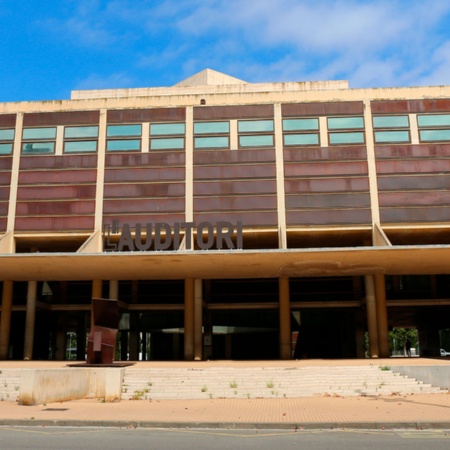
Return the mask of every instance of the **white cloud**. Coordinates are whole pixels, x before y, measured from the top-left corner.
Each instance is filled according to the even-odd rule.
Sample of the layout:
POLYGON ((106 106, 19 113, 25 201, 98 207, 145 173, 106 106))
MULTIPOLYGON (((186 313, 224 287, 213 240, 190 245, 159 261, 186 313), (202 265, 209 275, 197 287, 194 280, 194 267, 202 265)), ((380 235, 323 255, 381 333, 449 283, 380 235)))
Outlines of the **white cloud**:
POLYGON ((128 65, 120 68, 123 72, 150 67, 179 75, 181 79, 207 67, 222 71, 249 81, 278 81, 324 79, 349 79, 352 87, 421 84, 445 79, 445 73, 450 64, 449 50, 445 47, 446 24, 450 17, 450 2, 446 0, 255 0, 165 0, 157 2, 149 0, 115 0, 107 2, 96 0, 80 0, 69 3, 74 6, 66 18, 53 21, 54 29, 69 35, 80 45, 113 53, 120 48, 128 55, 128 65))

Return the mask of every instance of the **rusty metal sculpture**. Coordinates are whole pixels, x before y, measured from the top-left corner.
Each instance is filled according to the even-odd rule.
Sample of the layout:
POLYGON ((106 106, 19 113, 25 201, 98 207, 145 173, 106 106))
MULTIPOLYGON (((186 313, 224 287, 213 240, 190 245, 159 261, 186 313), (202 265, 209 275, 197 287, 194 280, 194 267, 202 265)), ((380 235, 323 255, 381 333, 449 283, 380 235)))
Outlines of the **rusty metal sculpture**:
POLYGON ((90 333, 88 337, 87 364, 94 364, 111 365, 115 357, 116 341, 118 331, 119 319, 119 312, 117 300, 94 298, 92 299, 93 317, 93 322, 90 333))

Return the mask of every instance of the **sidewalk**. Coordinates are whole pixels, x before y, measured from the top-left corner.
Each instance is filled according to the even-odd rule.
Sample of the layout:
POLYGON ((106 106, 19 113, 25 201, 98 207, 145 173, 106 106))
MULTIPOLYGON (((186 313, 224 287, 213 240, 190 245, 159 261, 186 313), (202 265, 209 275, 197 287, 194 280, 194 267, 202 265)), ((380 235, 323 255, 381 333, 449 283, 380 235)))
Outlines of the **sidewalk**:
POLYGON ((135 426, 161 428, 265 428, 269 429, 290 428, 360 428, 369 429, 392 428, 443 428, 450 429, 450 394, 433 394, 429 395, 394 396, 382 397, 323 397, 284 399, 211 399, 205 400, 123 401, 116 403, 101 403, 97 399, 66 402, 35 406, 21 406, 14 402, 6 401, 0 403, 0 425, 35 426, 118 426, 122 427, 135 426))
MULTIPOLYGON (((11 401, 0 402, 0 425, 34 426, 103 426, 173 428, 265 428, 269 429, 350 428, 378 429, 383 428, 441 428, 450 429, 450 394, 421 394, 419 395, 394 395, 378 397, 341 397, 319 396, 306 398, 246 399, 168 400, 131 400, 114 403, 103 403, 96 399, 81 400, 34 406, 21 406, 11 401)), ((413 362, 409 358, 408 364, 426 364, 428 360, 419 359, 413 362)), ((428 361, 428 364, 448 364, 448 360, 436 361, 428 361)), ((351 362, 355 365, 367 363, 366 360, 351 362)), ((343 364, 343 361, 334 361, 333 364, 343 364)), ((375 364, 383 364, 383 360, 378 360, 375 364)), ((229 361, 222 365, 234 364, 229 361)), ((309 366, 315 362, 308 361, 309 366)), ((320 364, 328 365, 328 361, 320 364)))

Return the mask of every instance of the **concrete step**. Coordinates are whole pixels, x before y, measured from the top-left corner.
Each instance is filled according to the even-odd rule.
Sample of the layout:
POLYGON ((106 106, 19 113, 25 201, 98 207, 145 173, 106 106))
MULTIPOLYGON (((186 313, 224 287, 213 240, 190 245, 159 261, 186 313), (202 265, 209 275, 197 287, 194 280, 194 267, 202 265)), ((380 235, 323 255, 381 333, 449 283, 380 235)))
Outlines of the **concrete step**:
POLYGON ((0 401, 17 401, 19 393, 21 376, 21 369, 4 369, 0 368, 0 401))
POLYGON ((125 372, 122 399, 157 399, 240 398, 304 397, 318 395, 342 396, 381 395, 419 393, 440 393, 444 391, 421 382, 375 366, 337 366, 333 367, 273 368, 211 368, 189 369, 178 368, 144 369, 127 368, 125 372))

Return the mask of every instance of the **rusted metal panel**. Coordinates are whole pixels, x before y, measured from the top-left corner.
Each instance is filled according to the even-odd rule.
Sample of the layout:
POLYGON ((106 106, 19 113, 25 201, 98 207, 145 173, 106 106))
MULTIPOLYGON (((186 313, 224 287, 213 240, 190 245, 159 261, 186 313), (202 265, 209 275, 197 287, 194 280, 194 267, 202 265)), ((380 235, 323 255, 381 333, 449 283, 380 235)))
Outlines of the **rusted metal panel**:
POLYGON ((44 217, 17 217, 15 223, 15 231, 22 231, 78 231, 93 230, 94 226, 94 217, 92 216, 57 217, 44 217))
POLYGON ((148 166, 150 165, 155 166, 185 166, 185 154, 183 150, 182 152, 161 152, 122 154, 107 154, 105 162, 106 167, 125 167, 148 166))
POLYGON ((155 213, 172 212, 184 212, 185 208, 185 203, 184 198, 164 198, 162 199, 138 199, 116 200, 106 200, 103 204, 103 209, 105 214, 115 214, 157 212, 155 213))
POLYGON ((127 109, 107 110, 107 119, 108 123, 136 123, 147 122, 184 121, 186 116, 185 108, 179 107, 172 108, 164 108, 142 109, 127 109))
POLYGON ((40 215, 68 215, 79 214, 83 215, 95 213, 95 201, 46 201, 42 202, 17 202, 16 211, 17 216, 40 215))
POLYGON ((276 174, 275 164, 254 164, 252 165, 241 165, 231 166, 233 165, 219 167, 209 166, 194 167, 194 180, 219 179, 225 179, 242 178, 246 179, 257 178, 274 178, 276 174))
POLYGON ((7 185, 9 186, 11 178, 11 172, 0 172, 0 185, 7 185))
POLYGON ((260 105, 244 105, 222 106, 204 106, 194 107, 194 113, 193 111, 194 120, 206 120, 231 119, 273 118, 274 113, 274 106, 270 104, 260 105))
POLYGON ((8 202, 0 202, 0 216, 7 216, 8 212, 8 202))
POLYGON ((331 178, 296 179, 285 179, 285 190, 286 194, 302 193, 300 192, 310 193, 325 192, 323 193, 342 192, 369 191, 369 181, 367 177, 335 177, 331 178))
POLYGON ((376 165, 378 174, 403 173, 430 173, 437 172, 435 173, 450 172, 450 159, 435 159, 431 160, 425 159, 418 159, 416 160, 387 160, 377 161, 376 165))
POLYGON ((194 165, 223 164, 248 163, 257 162, 275 162, 275 149, 259 149, 260 150, 218 151, 194 151, 194 165))
POLYGON ((450 205, 450 191, 412 191, 408 192, 391 192, 387 193, 385 192, 379 193, 380 206, 420 206, 435 206, 450 205))
POLYGON ((19 185, 34 184, 60 183, 63 184, 90 183, 95 183, 97 174, 96 170, 63 170, 43 171, 19 172, 19 185))
POLYGON ((51 156, 53 155, 45 156, 28 156, 22 155, 20 159, 20 169, 22 170, 42 168, 57 169, 61 169, 66 168, 70 169, 75 168, 97 168, 97 155, 69 155, 51 156))
POLYGON ((171 183, 139 184, 129 184, 125 185, 121 184, 105 184, 104 191, 104 199, 115 198, 120 198, 165 197, 184 197, 185 193, 185 184, 183 183, 169 182, 171 183))
POLYGON ((410 113, 433 112, 450 112, 450 99, 417 99, 413 100, 372 101, 371 104, 372 114, 393 113, 410 113))
POLYGON ((284 117, 307 116, 320 116, 343 115, 358 115, 363 114, 364 110, 363 101, 344 101, 342 102, 327 102, 305 103, 287 103, 281 105, 282 110, 282 114, 284 117))
POLYGON ((198 196, 202 195, 206 196, 229 195, 256 194, 265 194, 276 193, 276 180, 250 180, 242 181, 223 181, 195 182, 194 185, 194 195, 198 196))
POLYGON ((331 225, 354 225, 371 224, 371 213, 370 209, 350 209, 340 210, 327 209, 325 210, 317 210, 287 211, 286 216, 287 226, 316 225, 320 225, 324 226, 331 225))
POLYGON ((128 213, 122 216, 117 214, 111 215, 111 214, 103 216, 103 225, 112 225, 113 220, 119 220, 119 225, 125 223, 129 224, 130 227, 134 227, 138 224, 153 223, 162 222, 167 223, 172 226, 176 223, 185 222, 185 215, 177 213, 156 213, 136 214, 136 215, 128 213))
POLYGON ((420 206, 422 207, 394 208, 380 208, 380 217, 382 223, 405 223, 424 222, 428 223, 433 222, 446 222, 450 221, 450 208, 446 206, 426 207, 420 206))
POLYGON ((436 175, 422 176, 382 176, 378 177, 378 185, 379 191, 386 191, 393 190, 397 191, 406 190, 433 190, 450 189, 450 174, 434 174, 436 175))
POLYGON ((367 162, 339 162, 317 163, 313 163, 290 165, 285 165, 285 177, 325 176, 348 175, 361 175, 369 173, 368 172, 367 162))
POLYGON ((345 147, 328 148, 324 147, 320 148, 310 148, 306 149, 302 148, 284 148, 284 159, 285 163, 301 161, 311 161, 316 160, 320 161, 329 160, 334 160, 338 161, 347 160, 367 160, 367 152, 365 146, 349 146, 345 147))
POLYGON ((136 168, 114 169, 105 170, 105 182, 114 182, 125 181, 130 182, 169 181, 177 181, 184 180, 185 176, 185 168, 177 168, 171 167, 167 168, 161 167, 163 168, 136 168))
POLYGON ((317 194, 313 195, 309 194, 305 195, 286 195, 286 208, 287 210, 302 208, 344 208, 348 207, 355 208, 370 208, 370 197, 368 193, 354 194, 350 193, 346 194, 335 194, 325 193, 323 194, 317 194))
POLYGON ((19 187, 17 196, 18 200, 31 200, 46 199, 50 200, 59 199, 91 199, 95 198, 96 192, 96 185, 66 186, 59 186, 33 186, 27 187, 23 186, 19 187))
POLYGON ((65 125, 94 125, 99 123, 99 111, 68 111, 64 112, 54 112, 28 113, 24 114, 23 123, 24 126, 65 125))
POLYGON ((194 211, 198 212, 205 211, 224 211, 222 212, 240 210, 249 211, 256 210, 260 211, 276 209, 277 207, 277 200, 276 196, 269 196, 245 196, 223 197, 200 197, 194 198, 194 211))
POLYGON ((450 144, 423 144, 419 145, 400 145, 378 146, 375 147, 376 157, 377 159, 390 158, 419 158, 423 157, 427 158, 432 157, 446 157, 450 156, 450 144))
POLYGON ((0 157, 0 170, 11 170, 12 166, 12 157, 0 157))
POLYGON ((14 128, 16 124, 16 114, 0 114, 0 127, 9 127, 14 128))
POLYGON ((228 221, 234 223, 241 221, 244 227, 253 226, 277 226, 277 213, 269 211, 270 212, 225 212, 203 213, 194 213, 194 222, 199 223, 205 221, 212 223, 216 223, 220 221, 228 221))
POLYGON ((3 200, 9 200, 10 189, 9 186, 5 186, 7 187, 0 187, 0 199, 3 200))

